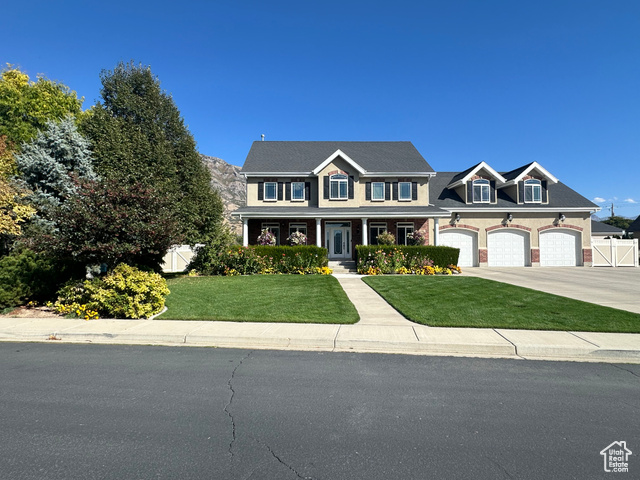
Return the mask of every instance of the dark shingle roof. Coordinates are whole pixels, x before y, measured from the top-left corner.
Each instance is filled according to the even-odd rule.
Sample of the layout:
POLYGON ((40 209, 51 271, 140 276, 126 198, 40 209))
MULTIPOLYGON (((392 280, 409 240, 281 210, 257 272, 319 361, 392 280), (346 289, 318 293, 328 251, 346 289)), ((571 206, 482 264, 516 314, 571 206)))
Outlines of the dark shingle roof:
POLYGON ((411 142, 362 142, 340 141, 255 141, 252 146, 242 169, 242 173, 274 172, 310 172, 333 154, 339 149, 364 169, 369 172, 421 172, 428 173, 434 171, 411 142))
MULTIPOLYGON (((628 232, 631 232, 640 233, 640 216, 638 216, 629 226, 627 229, 628 232)), ((639 238, 639 234, 634 237, 639 238)))
MULTIPOLYGON (((575 208, 596 209, 598 206, 581 195, 569 187, 560 182, 556 184, 549 182, 548 186, 549 198, 549 204, 534 205, 528 204, 519 204, 508 196, 504 190, 497 190, 497 204, 488 204, 484 203, 472 204, 466 204, 453 189, 447 189, 447 185, 451 183, 453 178, 459 173, 455 172, 438 172, 436 176, 430 179, 429 184, 430 198, 430 202, 438 207, 450 209, 463 207, 470 208, 487 209, 485 208, 506 209, 530 208, 534 207, 558 209, 567 208, 575 208)), ((501 171, 501 175, 506 176, 501 171)))
POLYGON ((533 162, 526 165, 517 168, 511 171, 505 173, 501 173, 506 180, 508 181, 518 177, 521 174, 528 168, 530 167, 530 166, 533 162))
POLYGON ((453 177, 451 180, 451 183, 455 182, 465 177, 466 176, 483 162, 480 162, 471 167, 466 170, 455 175, 453 177))
POLYGON ((616 234, 621 235, 624 230, 614 226, 601 222, 596 221, 591 219, 591 228, 592 234, 616 234))

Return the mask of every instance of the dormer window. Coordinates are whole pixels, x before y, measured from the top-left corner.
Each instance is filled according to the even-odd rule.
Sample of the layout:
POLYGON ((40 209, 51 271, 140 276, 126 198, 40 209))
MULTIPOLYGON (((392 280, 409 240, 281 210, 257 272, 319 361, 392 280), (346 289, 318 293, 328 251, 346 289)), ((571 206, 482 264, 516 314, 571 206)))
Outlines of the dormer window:
POLYGON ((478 179, 473 181, 473 203, 490 203, 490 184, 489 180, 482 179, 478 179))
POLYGON ((330 176, 330 199, 335 200, 342 200, 348 198, 348 176, 341 174, 335 174, 330 176))
POLYGON ((525 203, 542 203, 542 189, 540 180, 533 179, 529 179, 524 182, 524 199, 525 203))

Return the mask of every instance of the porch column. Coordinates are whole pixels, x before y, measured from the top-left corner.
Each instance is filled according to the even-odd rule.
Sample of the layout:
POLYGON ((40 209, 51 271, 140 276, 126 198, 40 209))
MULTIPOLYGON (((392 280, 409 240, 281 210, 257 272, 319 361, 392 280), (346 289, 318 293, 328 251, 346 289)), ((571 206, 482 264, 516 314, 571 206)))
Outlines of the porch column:
POLYGON ((439 245, 439 218, 435 217, 437 218, 434 218, 434 245, 439 245))
POLYGON ((322 247, 322 233, 321 222, 321 218, 316 218, 316 244, 318 247, 322 247))
POLYGON ((248 220, 247 218, 243 218, 243 246, 246 247, 248 246, 249 233, 248 230, 248 220))
POLYGON ((368 219, 366 218, 362 218, 362 244, 366 246, 367 244, 368 246, 368 219))

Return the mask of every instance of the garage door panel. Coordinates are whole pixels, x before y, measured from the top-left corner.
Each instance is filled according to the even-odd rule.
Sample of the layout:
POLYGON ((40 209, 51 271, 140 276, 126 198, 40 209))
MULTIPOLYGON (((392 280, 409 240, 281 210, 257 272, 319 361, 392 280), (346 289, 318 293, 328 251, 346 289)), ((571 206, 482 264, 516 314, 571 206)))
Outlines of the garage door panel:
POLYGON ((461 267, 470 267, 477 266, 477 233, 470 231, 444 231, 439 234, 440 239, 439 243, 443 245, 461 249, 458 264, 461 267))
POLYGON ((579 232, 569 231, 549 231, 541 232, 539 237, 540 251, 540 266, 575 266, 579 264, 578 255, 580 251, 580 236, 579 232))
POLYGON ((488 262, 489 266, 501 267, 504 266, 525 266, 528 262, 529 242, 528 233, 513 230, 490 232, 487 237, 488 247, 488 262))

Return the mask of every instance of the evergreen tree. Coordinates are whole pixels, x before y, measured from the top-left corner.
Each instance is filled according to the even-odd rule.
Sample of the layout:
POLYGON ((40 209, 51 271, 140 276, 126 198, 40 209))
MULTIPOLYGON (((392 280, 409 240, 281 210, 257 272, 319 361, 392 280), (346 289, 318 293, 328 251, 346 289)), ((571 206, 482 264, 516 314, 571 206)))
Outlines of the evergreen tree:
POLYGON ((171 209, 180 222, 181 232, 188 243, 211 242, 219 232, 222 224, 222 203, 220 197, 210 186, 210 175, 197 153, 194 139, 186 127, 172 98, 162 90, 158 78, 153 75, 150 68, 132 63, 121 63, 112 71, 102 71, 101 76, 102 88, 101 93, 102 99, 82 121, 81 129, 91 142, 95 169, 102 177, 129 184, 140 182, 152 186, 169 199, 171 209))
POLYGON ((43 210, 57 205, 76 191, 76 179, 94 180, 98 178, 93 169, 89 143, 77 130, 73 118, 67 116, 60 122, 48 121, 45 130, 38 133, 35 139, 22 145, 21 153, 16 155, 16 164, 24 182, 33 191, 32 200, 35 205, 43 210))

